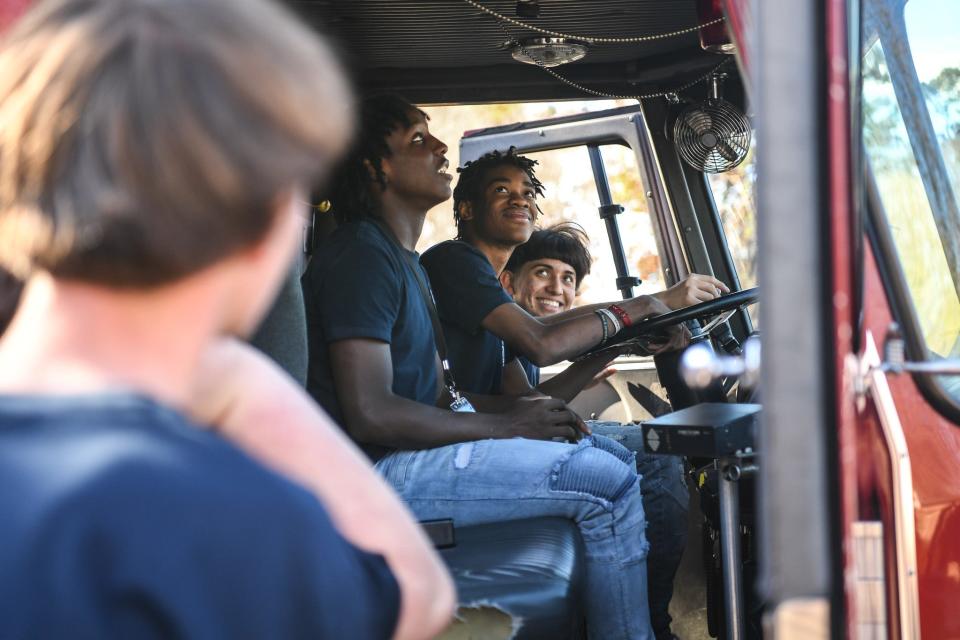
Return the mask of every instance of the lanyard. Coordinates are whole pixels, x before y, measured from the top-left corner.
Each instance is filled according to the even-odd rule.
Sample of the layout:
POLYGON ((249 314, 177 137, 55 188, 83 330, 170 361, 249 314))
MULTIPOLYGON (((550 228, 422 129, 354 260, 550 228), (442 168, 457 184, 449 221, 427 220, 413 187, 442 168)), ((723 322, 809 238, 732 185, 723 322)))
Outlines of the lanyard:
POLYGON ((461 395, 457 388, 449 362, 447 347, 443 331, 432 292, 424 279, 419 262, 402 246, 391 229, 381 220, 377 218, 370 218, 374 222, 393 244, 400 250, 406 266, 412 273, 417 283, 420 294, 427 308, 431 320, 437 353, 441 363, 445 387, 453 400, 450 405, 452 410, 458 412, 474 412, 473 408, 469 401, 461 395))

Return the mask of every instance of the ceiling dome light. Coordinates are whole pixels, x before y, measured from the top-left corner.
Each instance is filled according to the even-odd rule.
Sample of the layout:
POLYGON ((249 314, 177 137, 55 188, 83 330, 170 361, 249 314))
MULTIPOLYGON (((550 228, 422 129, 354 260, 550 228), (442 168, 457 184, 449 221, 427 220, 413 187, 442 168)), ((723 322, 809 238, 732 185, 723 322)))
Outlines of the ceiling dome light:
POLYGON ((585 43, 567 38, 528 38, 512 44, 511 49, 512 56, 515 60, 529 64, 540 65, 548 67, 553 67, 580 60, 587 54, 588 48, 585 43))

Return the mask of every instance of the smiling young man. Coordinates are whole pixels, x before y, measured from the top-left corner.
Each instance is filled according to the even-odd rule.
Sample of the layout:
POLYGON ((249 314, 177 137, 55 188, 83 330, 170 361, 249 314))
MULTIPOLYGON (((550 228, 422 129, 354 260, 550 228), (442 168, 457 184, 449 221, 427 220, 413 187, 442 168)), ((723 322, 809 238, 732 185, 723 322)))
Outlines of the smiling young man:
MULTIPOLYGON (((536 162, 509 150, 505 153, 492 151, 462 168, 454 193, 453 209, 459 237, 434 246, 424 253, 422 261, 431 279, 441 320, 453 358, 454 375, 466 391, 489 394, 516 394, 524 391, 515 385, 517 367, 508 356, 510 352, 522 354, 537 366, 547 366, 579 355, 607 341, 623 325, 721 295, 728 288, 711 276, 693 275, 668 290, 652 296, 644 295, 618 302, 589 305, 538 318, 523 309, 502 289, 498 278, 515 248, 529 239, 539 212, 537 197, 543 194, 543 186, 534 174, 536 162)), ((678 330, 671 332, 667 343, 657 347, 663 351, 683 346, 686 334, 678 330)))
MULTIPOLYGON (((431 316, 431 292, 415 251, 427 211, 451 196, 445 145, 431 134, 425 113, 392 95, 365 100, 361 108, 359 136, 350 155, 332 182, 331 201, 340 226, 315 254, 303 279, 310 345, 309 390, 376 462, 376 466, 421 519, 452 518, 459 526, 540 516, 555 516, 573 519, 583 535, 586 563, 585 613, 591 638, 652 638, 646 595, 646 527, 632 455, 614 441, 586 436, 574 444, 552 440, 577 440, 580 421, 559 399, 470 396, 479 412, 474 413, 444 387, 454 383, 442 373, 431 316)), ((509 611, 511 603, 496 603, 509 611)))

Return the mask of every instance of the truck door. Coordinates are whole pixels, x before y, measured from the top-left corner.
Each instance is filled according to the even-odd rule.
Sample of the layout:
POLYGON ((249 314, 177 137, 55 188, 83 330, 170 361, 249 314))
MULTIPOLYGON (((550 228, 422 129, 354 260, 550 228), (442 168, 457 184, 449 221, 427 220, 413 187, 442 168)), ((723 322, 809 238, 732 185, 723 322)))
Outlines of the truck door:
POLYGON ((859 631, 903 637, 960 638, 960 621, 955 610, 960 594, 960 381, 957 358, 960 354, 960 50, 952 26, 960 23, 960 4, 941 0, 868 0, 863 3, 859 43, 860 101, 854 105, 863 144, 863 172, 853 180, 855 200, 864 213, 866 243, 861 258, 863 296, 858 355, 857 403, 849 453, 855 457, 856 477, 851 545, 846 559, 856 578, 851 596, 856 606, 853 619, 859 631))

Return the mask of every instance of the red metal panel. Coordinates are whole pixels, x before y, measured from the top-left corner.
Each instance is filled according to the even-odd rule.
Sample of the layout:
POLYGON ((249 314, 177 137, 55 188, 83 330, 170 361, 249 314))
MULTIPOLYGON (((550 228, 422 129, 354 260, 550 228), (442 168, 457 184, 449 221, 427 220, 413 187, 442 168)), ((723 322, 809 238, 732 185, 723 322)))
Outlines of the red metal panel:
MULTIPOLYGON (((960 427, 946 419, 931 407, 909 375, 889 376, 889 384, 904 432, 912 464, 921 627, 923 637, 941 639, 960 638, 960 492, 960 427)), ((861 440, 857 460, 861 480, 860 505, 862 515, 869 518, 871 509, 878 508, 887 533, 892 521, 890 476, 885 447, 873 434, 872 418, 869 414, 862 417, 857 431, 861 440), (872 495, 875 500, 864 500, 872 495)), ((882 338, 891 320, 891 312, 872 252, 868 250, 865 271, 865 300, 864 319, 865 329, 882 338)), ((894 565, 891 560, 887 565, 887 576, 894 576, 894 565)), ((892 547, 887 545, 888 555, 892 547)))
MULTIPOLYGON (((845 543, 851 540, 852 522, 858 519, 857 498, 857 429, 853 371, 848 365, 853 346, 854 319, 852 315, 853 294, 853 244, 851 230, 852 219, 850 102, 847 7, 845 0, 827 0, 825 8, 826 80, 827 145, 830 155, 827 160, 830 249, 831 259, 833 331, 831 338, 833 342, 835 394, 835 422, 837 426, 839 499, 840 529, 845 543)), ((846 579, 845 602, 848 637, 855 637, 853 609, 855 602, 851 581, 853 562, 851 545, 843 544, 842 561, 846 579)))
POLYGON ((751 18, 751 0, 723 0, 728 31, 733 41, 737 46, 737 58, 743 78, 750 80, 752 43, 751 34, 752 25, 751 18))

